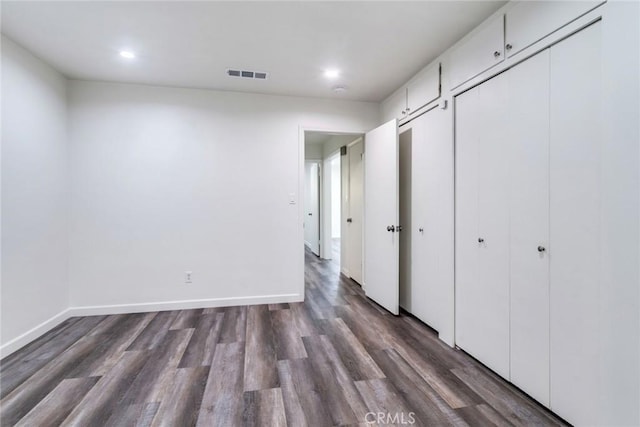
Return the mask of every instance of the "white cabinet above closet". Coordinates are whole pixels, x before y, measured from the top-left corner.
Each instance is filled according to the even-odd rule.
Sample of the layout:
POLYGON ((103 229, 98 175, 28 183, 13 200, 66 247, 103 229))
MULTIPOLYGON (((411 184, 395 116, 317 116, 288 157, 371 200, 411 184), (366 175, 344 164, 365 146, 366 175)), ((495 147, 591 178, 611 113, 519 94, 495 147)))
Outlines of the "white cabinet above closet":
POLYGON ((582 15, 602 4, 604 1, 517 1, 511 8, 506 11, 505 23, 506 41, 506 54, 510 57, 538 41, 582 15))
POLYGON ((454 88, 500 63, 504 60, 504 15, 499 15, 480 30, 465 41, 457 46, 451 53, 450 60, 450 76, 451 88, 454 88))
POLYGON ((385 117, 396 118, 400 120, 406 119, 426 105, 440 97, 440 63, 436 63, 429 67, 422 70, 411 79, 407 84, 397 91, 383 103, 383 113, 385 117))
POLYGON ((435 65, 423 70, 414 77, 407 85, 407 115, 412 114, 424 106, 440 97, 440 64, 435 65))

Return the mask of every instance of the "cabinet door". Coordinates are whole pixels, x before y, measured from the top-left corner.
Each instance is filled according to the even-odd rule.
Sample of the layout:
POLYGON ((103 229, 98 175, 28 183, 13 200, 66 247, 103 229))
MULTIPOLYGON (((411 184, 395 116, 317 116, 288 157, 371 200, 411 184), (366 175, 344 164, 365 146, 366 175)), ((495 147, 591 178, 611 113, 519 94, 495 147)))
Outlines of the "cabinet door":
POLYGON ((517 53, 603 3, 603 1, 568 1, 517 1, 506 13, 506 35, 507 53, 509 57, 517 53))
POLYGON ((408 114, 412 114, 424 106, 440 97, 440 67, 438 63, 437 65, 424 70, 411 81, 407 87, 407 110, 408 114))
POLYGON ((450 236, 451 224, 449 219, 451 202, 446 196, 451 187, 446 186, 452 179, 450 166, 451 162, 450 127, 445 112, 436 108, 419 117, 413 121, 412 158, 412 237, 412 308, 411 313, 438 331, 446 324, 447 306, 451 302, 447 295, 451 285, 449 272, 451 267, 449 261, 452 257, 450 236))
POLYGON ((467 40, 453 50, 450 57, 450 69, 451 87, 452 89, 469 80, 503 61, 504 57, 503 53, 504 43, 504 16, 502 15, 495 19, 467 40))
POLYGON ((601 47, 601 23, 596 23, 551 48, 550 53, 550 235, 551 245, 549 249, 551 286, 550 329, 551 409, 574 425, 591 425, 597 418, 597 408, 600 401, 598 382, 598 301, 601 258, 600 254, 601 158, 606 149, 603 145, 601 119, 602 58, 601 47))
POLYGON ((508 71, 507 76, 509 83, 508 118, 505 123, 509 130, 510 194, 510 344, 511 381, 541 403, 549 406, 549 255, 547 251, 549 243, 549 51, 545 50, 508 71))
POLYGON ((383 103, 382 107, 383 115, 383 119, 386 121, 393 119, 397 119, 399 120, 404 119, 407 115, 406 111, 407 105, 407 94, 406 87, 404 87, 396 92, 383 103))
POLYGON ((461 245, 462 255, 456 264, 456 274, 461 281, 456 280, 456 340, 460 346, 505 378, 509 379, 509 227, 508 143, 504 123, 507 111, 507 80, 504 73, 458 97, 456 104, 456 130, 457 180, 461 181, 457 188, 457 230, 463 230, 459 241, 457 232, 456 243, 461 245), (477 235, 471 236, 473 223, 477 223, 477 235), (466 97, 478 98, 467 102, 466 97), (474 247, 477 256, 471 255, 474 247), (477 200, 477 208, 472 206, 477 200))

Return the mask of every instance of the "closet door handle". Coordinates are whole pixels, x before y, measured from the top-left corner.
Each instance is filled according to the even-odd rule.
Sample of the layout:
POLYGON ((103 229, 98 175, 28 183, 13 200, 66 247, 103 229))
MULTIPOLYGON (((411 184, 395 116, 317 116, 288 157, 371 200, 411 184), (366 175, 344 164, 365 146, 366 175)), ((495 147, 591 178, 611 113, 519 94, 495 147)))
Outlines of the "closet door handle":
POLYGON ((514 47, 510 44, 506 44, 506 47, 505 45, 506 50, 510 50, 514 47))
POLYGON ((421 233, 425 232, 424 231, 424 228, 420 228, 417 230, 421 233))
POLYGON ((387 231, 390 232, 395 232, 395 227, 392 225, 388 226, 387 227, 387 231))
POLYGON ((478 243, 483 243, 484 242, 484 238, 478 238, 478 243))
POLYGON ((546 248, 542 246, 538 246, 537 250, 541 253, 546 251, 546 248))
POLYGON ((352 218, 347 218, 346 221, 348 223, 352 223, 352 218))
POLYGON ((401 232, 402 231, 402 227, 403 226, 400 225, 396 226, 396 230, 397 232, 401 232))
POLYGON ((494 55, 495 59, 496 58, 500 57, 501 53, 500 51, 496 50, 493 55, 494 55))

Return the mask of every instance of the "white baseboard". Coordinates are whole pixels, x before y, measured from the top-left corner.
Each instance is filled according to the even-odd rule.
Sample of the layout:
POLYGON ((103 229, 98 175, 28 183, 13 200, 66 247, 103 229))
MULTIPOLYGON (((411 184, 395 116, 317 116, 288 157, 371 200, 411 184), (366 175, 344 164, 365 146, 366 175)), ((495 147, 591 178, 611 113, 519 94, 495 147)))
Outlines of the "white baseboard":
POLYGON ((83 316, 120 314, 189 309, 234 306, 269 304, 293 302, 303 302, 304 296, 299 294, 283 294, 277 295, 208 299, 173 301, 146 303, 72 307, 60 313, 0 347, 0 358, 4 358, 19 349, 33 341, 64 321, 72 317, 83 316))
POLYGON ((145 303, 108 305, 98 306, 83 306, 70 308, 71 317, 77 316, 106 315, 132 313, 205 308, 248 305, 270 304, 292 302, 299 302, 303 301, 303 296, 296 294, 283 294, 277 295, 242 297, 174 301, 145 303))
POLYGON ((58 314, 43 322, 30 330, 15 338, 0 347, 0 358, 4 358, 19 349, 33 341, 66 320, 72 317, 70 309, 66 309, 58 314))

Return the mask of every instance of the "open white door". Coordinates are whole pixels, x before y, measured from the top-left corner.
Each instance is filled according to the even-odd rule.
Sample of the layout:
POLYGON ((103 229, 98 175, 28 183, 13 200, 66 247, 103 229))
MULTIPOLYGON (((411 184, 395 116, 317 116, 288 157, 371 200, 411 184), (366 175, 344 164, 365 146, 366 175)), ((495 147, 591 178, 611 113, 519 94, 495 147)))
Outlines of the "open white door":
POLYGON ((364 284, 366 295, 392 313, 397 315, 399 311, 399 198, 399 148, 397 119, 395 119, 365 134, 364 173, 365 177, 364 194, 365 217, 364 256, 364 284))
POLYGON ((315 255, 320 256, 320 217, 319 194, 319 179, 320 175, 319 162, 314 161, 305 163, 305 206, 304 231, 305 243, 315 255))

